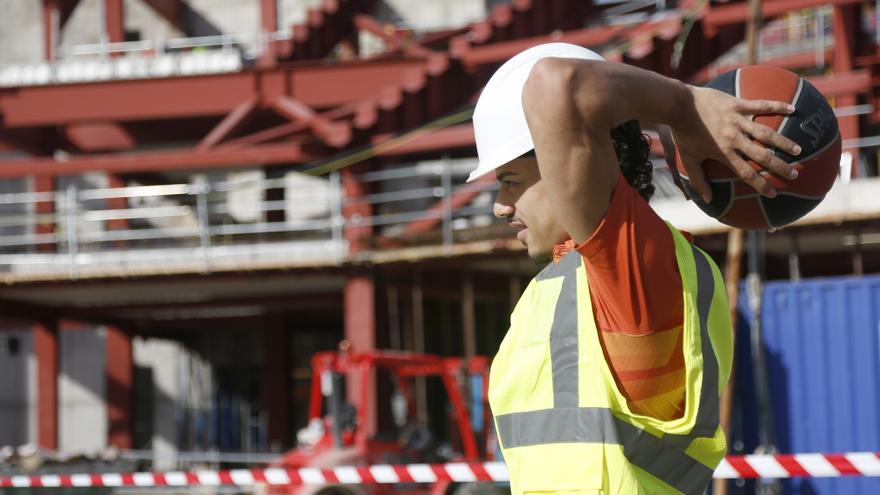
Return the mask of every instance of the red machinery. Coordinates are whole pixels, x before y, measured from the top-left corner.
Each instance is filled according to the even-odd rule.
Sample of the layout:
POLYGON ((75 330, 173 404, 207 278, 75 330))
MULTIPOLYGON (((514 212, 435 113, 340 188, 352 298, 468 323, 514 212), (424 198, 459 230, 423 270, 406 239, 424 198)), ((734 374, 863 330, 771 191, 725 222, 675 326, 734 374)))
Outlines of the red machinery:
MULTIPOLYGON (((490 416, 487 399, 489 360, 482 356, 467 358, 446 358, 434 355, 385 351, 361 352, 321 352, 313 357, 309 425, 298 434, 300 446, 284 455, 274 464, 289 468, 312 467, 358 466, 453 461, 474 462, 493 457, 494 436, 489 426, 490 416), (439 377, 446 395, 449 429, 448 442, 438 447, 426 425, 412 421, 416 415, 415 394, 417 377, 439 377), (345 378, 356 377, 359 384, 366 384, 374 372, 382 379, 389 375, 394 389, 391 395, 391 411, 395 425, 392 431, 370 436, 363 426, 366 422, 370 388, 362 385, 353 396, 356 404, 348 404, 344 399, 345 378), (466 401, 465 389, 470 389, 470 402, 466 401)), ((447 481, 440 481, 430 487, 419 485, 337 485, 317 487, 292 487, 283 491, 287 494, 304 495, 316 494, 327 495, 447 494, 455 488, 447 481)))

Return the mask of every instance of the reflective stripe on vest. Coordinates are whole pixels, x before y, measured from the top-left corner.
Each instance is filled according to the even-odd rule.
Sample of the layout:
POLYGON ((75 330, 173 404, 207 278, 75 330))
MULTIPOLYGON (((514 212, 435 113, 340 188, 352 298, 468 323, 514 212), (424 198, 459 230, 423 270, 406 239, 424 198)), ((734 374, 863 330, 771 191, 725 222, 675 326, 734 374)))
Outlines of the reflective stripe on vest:
POLYGON ((699 316, 703 370, 700 398, 696 420, 691 432, 686 435, 667 434, 661 439, 615 416, 609 407, 579 407, 578 333, 577 314, 578 303, 577 284, 577 271, 581 264, 581 254, 572 251, 554 265, 549 266, 535 277, 540 280, 564 277, 550 331, 550 346, 554 401, 554 408, 497 415, 496 422, 501 442, 505 449, 555 443, 599 443, 620 445, 629 462, 686 494, 701 494, 711 478, 712 469, 686 454, 685 449, 698 437, 714 437, 718 426, 719 416, 718 390, 719 366, 709 335, 708 322, 715 286, 715 281, 711 266, 701 251, 691 245, 697 277, 697 308, 699 316))

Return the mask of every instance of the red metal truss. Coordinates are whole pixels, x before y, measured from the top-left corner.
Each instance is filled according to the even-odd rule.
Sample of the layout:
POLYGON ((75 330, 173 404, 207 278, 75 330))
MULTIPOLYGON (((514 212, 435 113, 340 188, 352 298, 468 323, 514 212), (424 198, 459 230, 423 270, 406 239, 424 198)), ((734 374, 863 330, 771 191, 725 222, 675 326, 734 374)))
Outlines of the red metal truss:
MULTIPOLYGON (((817 7, 825 5, 839 5, 860 4, 860 0, 771 0, 762 2, 762 14, 765 21, 793 11, 817 7)), ((741 24, 749 18, 749 7, 747 3, 741 2, 706 8, 702 17, 703 22, 711 29, 733 24, 741 24)))
POLYGON ((314 64, 286 67, 264 71, 248 70, 236 73, 201 76, 27 87, 0 90, 0 114, 3 118, 3 129, 28 128, 63 125, 81 121, 104 120, 117 122, 225 116, 241 103, 255 97, 262 103, 267 103, 280 96, 289 96, 313 108, 324 109, 372 98, 386 88, 398 86, 401 82, 425 70, 426 61, 417 59, 395 59, 370 62, 350 62, 327 65, 314 64))
POLYGON ((80 0, 42 0, 42 23, 44 50, 44 59, 50 61, 54 59, 55 55, 55 49, 60 45, 60 34, 74 10, 78 4, 80 0))
POLYGON ((344 39, 357 46, 357 32, 353 21, 356 15, 370 12, 375 8, 376 0, 323 0, 317 7, 308 9, 304 23, 293 26, 293 39, 285 41, 276 41, 278 60, 311 60, 324 58, 344 39))
POLYGON ((217 149, 201 152, 175 149, 171 150, 135 152, 122 154, 95 154, 71 157, 66 159, 44 158, 33 158, 0 162, 0 178, 22 177, 38 173, 45 176, 74 175, 89 172, 126 173, 237 167, 310 162, 323 157, 323 155, 308 151, 298 144, 284 142, 258 145, 236 150, 217 149))
MULTIPOLYGON (((580 0, 517 1, 494 8, 487 18, 461 30, 452 30, 404 43, 389 35, 389 53, 372 59, 330 63, 296 62, 220 75, 0 89, 0 143, 47 154, 61 146, 73 155, 65 161, 43 158, 6 162, 0 172, 5 177, 34 173, 63 174, 94 170, 126 172, 294 163, 319 159, 404 132, 468 104, 496 66, 515 53, 534 44, 557 40, 598 48, 605 56, 676 77, 703 81, 712 73, 706 68, 742 39, 743 9, 741 4, 708 7, 683 14, 673 13, 636 25, 583 28, 588 18, 601 8, 580 0), (680 65, 673 64, 674 47, 689 14, 697 14, 685 43, 680 65), (164 151, 145 151, 144 144, 152 148, 172 145, 164 151)), ((291 52, 277 51, 279 59, 321 58, 352 30, 381 28, 369 14, 373 2, 366 0, 326 0, 309 14, 307 28, 300 28, 291 52)), ((426 153, 473 146, 467 125, 425 135, 381 153, 386 157, 426 153)), ((869 74, 851 69, 817 82, 826 93, 841 96, 866 93, 873 87, 869 74)), ((765 2, 765 14, 770 17, 796 7, 813 5, 818 0, 774 0, 765 2)), ((767 62, 792 68, 813 65, 811 56, 800 55, 767 62)), ((835 61, 841 50, 833 50, 826 60, 835 61)), ((848 4, 855 0, 831 0, 835 3, 848 4)))
MULTIPOLYGON (((36 165, 46 167, 46 173, 74 173, 95 167, 109 167, 108 171, 147 171, 157 164, 163 171, 175 166, 199 167, 209 166, 206 160, 231 150, 223 142, 242 153, 252 143, 281 139, 296 143, 311 141, 327 153, 348 145, 358 145, 377 133, 393 133, 417 126, 465 103, 484 81, 463 75, 458 59, 424 49, 406 56, 386 56, 364 61, 338 62, 330 65, 311 63, 247 70, 234 74, 19 88, 0 91, 1 140, 8 143, 48 142, 44 139, 18 139, 23 135, 59 134, 42 153, 48 154, 56 147, 65 148, 75 156, 63 163, 45 159, 10 162, 3 173, 7 177, 36 165), (179 123, 173 138, 178 142, 192 142, 193 148, 178 148, 178 153, 137 151, 141 144, 162 144, 143 131, 145 123, 179 123), (84 155, 80 152, 126 150, 126 156, 84 155), (348 108, 339 121, 325 118, 337 108, 348 108), (188 151, 200 156, 185 157, 188 151), (273 120, 281 117, 289 122, 273 120)), ((448 35, 448 44, 462 46, 547 32, 554 27, 582 24, 589 9, 576 0, 556 0, 549 2, 516 1, 512 6, 495 8, 486 21, 473 24, 465 33, 427 37, 434 44, 448 35)), ((326 1, 309 13, 309 31, 328 46, 338 40, 337 34, 355 25, 354 16, 370 7, 371 2, 365 1, 326 1)), ((283 157, 308 157, 294 146, 289 153, 272 153, 259 163, 275 163, 283 157)), ((242 157, 240 153, 219 160, 216 166, 234 165, 242 157)), ((309 56, 319 57, 321 51, 313 48, 309 56)), ((258 156, 252 149, 248 157, 258 156)))

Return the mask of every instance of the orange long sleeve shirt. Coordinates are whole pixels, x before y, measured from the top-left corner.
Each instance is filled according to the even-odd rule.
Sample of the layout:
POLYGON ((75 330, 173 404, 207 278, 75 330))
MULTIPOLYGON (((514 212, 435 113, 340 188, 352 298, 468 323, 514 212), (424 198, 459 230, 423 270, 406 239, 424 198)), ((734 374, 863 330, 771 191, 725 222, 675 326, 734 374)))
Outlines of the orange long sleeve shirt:
POLYGON ((554 248, 554 260, 573 248, 582 254, 590 288, 590 298, 604 353, 620 390, 634 412, 664 420, 675 419, 683 413, 685 390, 685 372, 683 354, 683 313, 682 284, 676 261, 674 241, 666 224, 621 175, 604 218, 591 237, 578 246, 570 241, 554 248))

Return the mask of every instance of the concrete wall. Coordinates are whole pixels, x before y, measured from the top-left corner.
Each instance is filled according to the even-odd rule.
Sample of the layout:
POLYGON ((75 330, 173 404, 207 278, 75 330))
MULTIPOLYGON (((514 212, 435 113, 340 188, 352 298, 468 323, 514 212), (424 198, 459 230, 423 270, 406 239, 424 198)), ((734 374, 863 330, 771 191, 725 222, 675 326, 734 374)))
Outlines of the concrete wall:
POLYGON ((60 451, 78 451, 93 452, 107 446, 107 409, 104 401, 106 385, 105 334, 103 327, 85 328, 60 331, 58 399, 59 414, 58 447, 60 451))
POLYGON ((419 31, 440 29, 452 27, 459 27, 480 19, 486 15, 486 7, 484 2, 472 0, 451 0, 435 1, 413 0, 384 0, 377 15, 382 21, 393 22, 397 25, 410 28, 419 31))
MULTIPOLYGON (((85 328, 59 332, 58 423, 58 449, 64 451, 94 451, 106 446, 107 432, 106 406, 104 402, 105 390, 105 340, 103 328, 85 328)), ((18 350, 12 355, 7 349, 0 352, 0 445, 22 445, 37 442, 37 369, 33 349, 31 328, 24 326, 20 328, 4 328, 0 333, 0 339, 18 339, 18 350)))
POLYGON ((151 368, 153 380, 152 401, 152 418, 153 416, 151 447, 157 457, 154 470, 171 469, 176 467, 177 412, 177 402, 179 394, 179 358, 183 351, 182 347, 179 343, 166 340, 135 338, 133 342, 133 358, 135 366, 151 368))
POLYGON ((36 442, 36 368, 32 350, 31 329, 24 327, 19 329, 6 328, 0 331, 0 339, 4 340, 4 349, 0 351, 0 446, 10 445, 15 446, 36 442), (7 345, 12 340, 17 341, 17 352, 11 353, 7 345))
POLYGON ((37 63, 42 61, 43 49, 41 10, 41 1, 0 0, 0 25, 0 65, 37 63))

